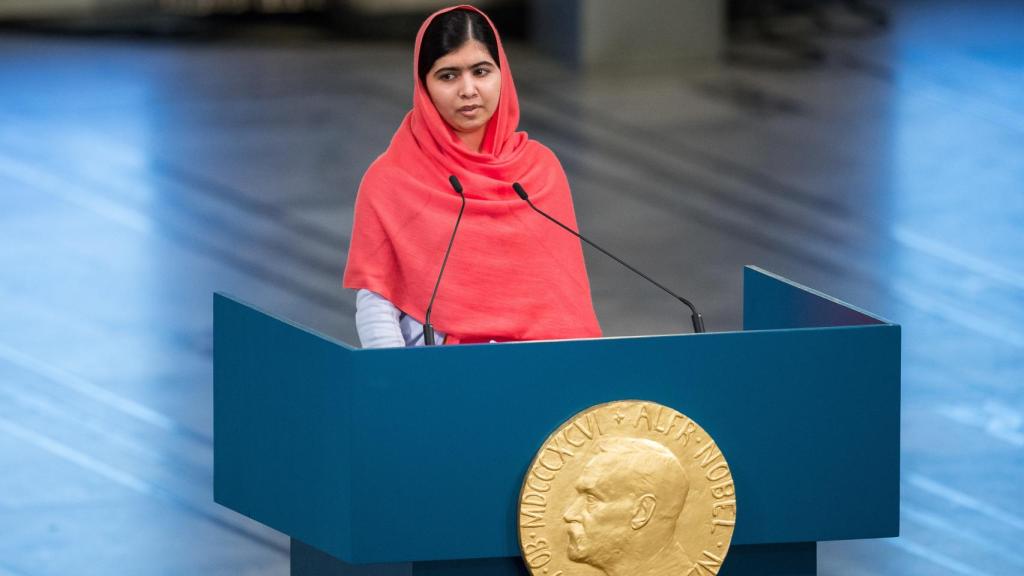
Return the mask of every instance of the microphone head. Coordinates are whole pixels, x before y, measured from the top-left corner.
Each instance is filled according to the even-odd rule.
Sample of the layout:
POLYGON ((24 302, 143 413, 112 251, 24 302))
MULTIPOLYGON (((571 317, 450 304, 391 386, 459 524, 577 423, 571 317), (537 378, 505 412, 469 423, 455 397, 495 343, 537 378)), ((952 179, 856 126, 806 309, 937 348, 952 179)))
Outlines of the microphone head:
POLYGON ((517 195, 524 201, 528 201, 528 196, 526 192, 522 186, 517 182, 513 182, 512 186, 517 195))
POLYGON ((452 187, 460 196, 463 192, 462 185, 454 174, 449 177, 449 181, 452 187))

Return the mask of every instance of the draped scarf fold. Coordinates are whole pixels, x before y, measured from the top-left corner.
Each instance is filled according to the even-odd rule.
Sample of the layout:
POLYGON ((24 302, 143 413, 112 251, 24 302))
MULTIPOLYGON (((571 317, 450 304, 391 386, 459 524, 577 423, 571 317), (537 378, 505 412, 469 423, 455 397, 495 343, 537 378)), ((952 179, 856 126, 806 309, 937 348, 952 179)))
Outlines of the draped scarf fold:
POLYGON ((538 207, 575 229, 576 221, 567 177, 553 152, 517 130, 520 108, 510 69, 496 29, 484 13, 470 6, 456 6, 434 13, 420 26, 413 61, 414 104, 393 137, 389 148, 369 167, 358 189, 350 247, 343 283, 346 288, 371 290, 383 296, 404 312, 422 322, 461 203, 447 179, 453 174, 461 181, 466 199, 466 207, 434 305, 431 320, 436 329, 447 334, 446 343, 599 337, 601 333, 591 299, 580 241, 531 210, 512 190, 511 183, 520 182, 538 207), (436 16, 458 8, 479 12, 493 29, 498 46, 501 87, 498 105, 486 128, 480 153, 467 149, 436 110, 416 70, 424 31, 436 16))

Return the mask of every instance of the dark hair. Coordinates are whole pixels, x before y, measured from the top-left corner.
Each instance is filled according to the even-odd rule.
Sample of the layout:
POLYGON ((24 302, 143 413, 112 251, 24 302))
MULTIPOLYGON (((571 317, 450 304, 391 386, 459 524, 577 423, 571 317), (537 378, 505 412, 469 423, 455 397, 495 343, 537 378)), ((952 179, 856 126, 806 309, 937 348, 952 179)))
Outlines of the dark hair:
POLYGON ((458 49, 469 40, 477 40, 486 46, 495 63, 500 66, 497 42, 493 30, 484 17, 479 13, 463 9, 457 9, 442 14, 434 18, 425 31, 419 53, 417 66, 420 81, 424 83, 428 73, 438 59, 458 49))

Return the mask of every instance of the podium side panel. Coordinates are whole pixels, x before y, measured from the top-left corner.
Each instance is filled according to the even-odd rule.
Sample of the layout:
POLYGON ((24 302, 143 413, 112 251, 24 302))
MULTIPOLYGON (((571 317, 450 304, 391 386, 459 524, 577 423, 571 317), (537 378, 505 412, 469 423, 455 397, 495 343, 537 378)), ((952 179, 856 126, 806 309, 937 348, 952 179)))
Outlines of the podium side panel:
POLYGON ((779 329, 888 324, 885 320, 827 295, 752 266, 746 266, 744 270, 743 282, 744 286, 743 319, 745 331, 779 329))
POLYGON ((338 344, 270 316, 224 296, 214 296, 214 501, 285 533, 343 555, 350 553, 351 461, 348 372, 350 353, 338 344))
POLYGON ((293 538, 290 547, 290 576, 414 576, 412 563, 390 564, 371 564, 357 565, 347 564, 336 558, 318 549, 293 538))

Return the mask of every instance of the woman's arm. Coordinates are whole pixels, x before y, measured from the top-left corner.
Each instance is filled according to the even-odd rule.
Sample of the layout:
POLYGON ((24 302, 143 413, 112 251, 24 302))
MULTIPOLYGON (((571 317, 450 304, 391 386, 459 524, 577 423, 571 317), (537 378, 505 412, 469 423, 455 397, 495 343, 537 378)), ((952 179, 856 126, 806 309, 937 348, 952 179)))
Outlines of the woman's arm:
MULTIPOLYGON (((378 348, 416 346, 424 345, 423 326, 416 320, 405 314, 385 298, 369 290, 359 289, 356 298, 356 321, 359 338, 363 348, 378 348)), ((439 344, 443 344, 445 335, 436 331, 434 340, 439 344)))
POLYGON ((376 293, 365 289, 359 289, 356 296, 356 320, 357 330, 361 344, 364 349, 371 348, 404 347, 406 343, 400 325, 401 312, 389 301, 376 293))

